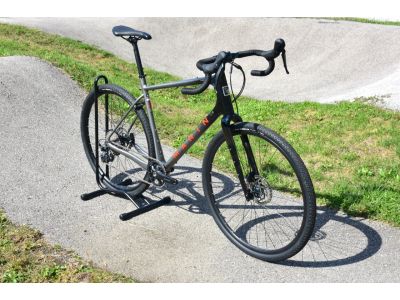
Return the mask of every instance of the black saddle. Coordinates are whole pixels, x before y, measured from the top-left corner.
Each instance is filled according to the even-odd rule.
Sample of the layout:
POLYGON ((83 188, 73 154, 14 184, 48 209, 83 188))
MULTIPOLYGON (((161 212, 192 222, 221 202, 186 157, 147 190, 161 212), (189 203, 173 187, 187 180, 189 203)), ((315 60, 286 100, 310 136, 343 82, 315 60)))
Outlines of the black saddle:
POLYGON ((149 40, 152 38, 151 35, 145 32, 139 31, 126 26, 120 25, 118 26, 113 27, 112 31, 115 36, 124 37, 133 37, 141 39, 149 40))

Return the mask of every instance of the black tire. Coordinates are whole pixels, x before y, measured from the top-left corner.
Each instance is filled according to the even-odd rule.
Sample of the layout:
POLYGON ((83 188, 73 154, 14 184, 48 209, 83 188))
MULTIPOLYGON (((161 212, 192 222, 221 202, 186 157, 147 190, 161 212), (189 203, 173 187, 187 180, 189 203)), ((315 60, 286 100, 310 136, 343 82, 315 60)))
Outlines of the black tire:
MULTIPOLYGON (((99 141, 105 138, 105 121, 101 114, 105 116, 103 103, 105 95, 108 95, 110 105, 109 114, 109 130, 116 126, 116 122, 112 115, 114 113, 118 116, 123 115, 131 105, 135 102, 135 98, 127 91, 121 87, 110 84, 106 84, 98 86, 99 92, 99 141)), ((126 171, 122 171, 122 161, 120 164, 120 169, 119 175, 117 168, 110 167, 110 178, 104 180, 105 185, 111 188, 134 195, 142 194, 149 186, 146 182, 138 180, 134 182, 130 180, 130 184, 126 184, 126 178, 128 174, 132 176, 137 174, 138 178, 148 182, 150 178, 149 168, 144 171, 134 167, 133 163, 130 159, 125 165, 126 171)), ((94 115, 95 105, 94 107, 95 95, 94 90, 92 90, 85 99, 82 108, 80 125, 81 127, 81 136, 85 153, 93 170, 95 171, 95 155, 93 150, 94 146, 94 115)), ((135 127, 132 127, 131 132, 136 129, 143 132, 134 132, 134 136, 140 134, 145 152, 149 156, 155 158, 155 153, 154 144, 148 119, 143 107, 139 106, 127 116, 134 119, 135 127)), ((105 165, 100 159, 101 174, 105 174, 105 165)), ((118 159, 129 159, 119 155, 114 155, 115 162, 118 159)), ((102 153, 99 146, 99 154, 102 153)), ((114 161, 108 163, 111 165, 114 161)))
POLYGON ((203 163, 203 189, 214 219, 224 234, 233 244, 246 253, 259 259, 271 262, 278 262, 293 256, 305 246, 313 232, 316 215, 316 203, 313 185, 307 169, 300 157, 287 141, 273 131, 258 124, 250 123, 238 123, 232 126, 232 132, 238 152, 240 161, 248 186, 252 185, 259 198, 250 200, 246 200, 238 179, 232 181, 235 173, 231 157, 226 147, 225 137, 221 131, 211 140, 206 151, 203 163), (246 172, 245 165, 247 158, 240 140, 240 135, 246 135, 249 139, 256 161, 257 167, 261 176, 257 176, 258 182, 251 174, 249 164, 246 172), (263 161, 260 154, 257 159, 256 153, 271 153, 268 161, 263 161), (238 218, 240 223, 232 225, 238 218), (272 240, 276 237, 280 238, 275 241, 276 245, 272 240), (277 203, 272 202, 277 198, 277 203), (244 151, 240 155, 240 150, 244 151), (274 214, 264 214, 271 212, 274 214))

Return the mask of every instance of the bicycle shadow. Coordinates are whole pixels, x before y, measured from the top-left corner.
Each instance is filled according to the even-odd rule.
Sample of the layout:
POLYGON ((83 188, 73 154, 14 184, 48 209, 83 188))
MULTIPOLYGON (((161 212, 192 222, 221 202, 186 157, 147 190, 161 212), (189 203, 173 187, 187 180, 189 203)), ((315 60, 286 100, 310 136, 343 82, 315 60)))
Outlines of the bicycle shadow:
MULTIPOLYGON (((382 238, 376 230, 363 222, 363 219, 350 217, 344 214, 325 207, 318 207, 316 224, 314 232, 310 240, 304 249, 294 257, 280 264, 284 265, 298 267, 319 268, 339 266, 357 263, 371 257, 377 253, 381 247, 382 243, 382 238)), ((199 168, 184 166, 177 166, 173 176, 180 181, 176 186, 169 185, 168 190, 172 195, 172 202, 168 205, 174 205, 191 213, 202 214, 211 214, 207 203, 203 193, 201 178, 202 170, 199 168), (191 178, 195 177, 196 180, 187 179, 189 173, 191 178), (177 196, 180 200, 175 200, 173 195, 177 196)), ((231 178, 222 174, 218 174, 219 180, 223 183, 223 187, 215 196, 228 194, 234 189, 235 185, 231 178)), ((150 188, 146 193, 149 197, 145 196, 148 200, 152 197, 160 197, 164 190, 154 188, 150 188)), ((263 220, 259 219, 256 223, 263 220)), ((296 207, 290 207, 292 210, 296 207)))

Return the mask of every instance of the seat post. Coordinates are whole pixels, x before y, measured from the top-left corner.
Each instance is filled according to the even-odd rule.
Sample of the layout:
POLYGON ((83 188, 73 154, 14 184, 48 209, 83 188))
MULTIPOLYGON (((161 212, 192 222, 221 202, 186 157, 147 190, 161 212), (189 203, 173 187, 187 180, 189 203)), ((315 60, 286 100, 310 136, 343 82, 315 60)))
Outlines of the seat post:
POLYGON ((137 66, 139 77, 141 79, 145 80, 145 75, 144 73, 142 64, 139 51, 138 44, 137 46, 138 39, 134 38, 130 40, 130 41, 133 47, 134 51, 135 58, 137 66))

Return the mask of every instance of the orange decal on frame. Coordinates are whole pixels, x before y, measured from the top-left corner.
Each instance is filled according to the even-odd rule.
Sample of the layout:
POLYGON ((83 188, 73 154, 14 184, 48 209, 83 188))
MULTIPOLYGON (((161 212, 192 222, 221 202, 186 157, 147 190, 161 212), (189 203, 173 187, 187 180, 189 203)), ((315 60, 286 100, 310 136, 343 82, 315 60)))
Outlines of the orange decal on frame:
POLYGON ((179 152, 177 151, 175 151, 172 156, 176 159, 179 157, 179 152))

